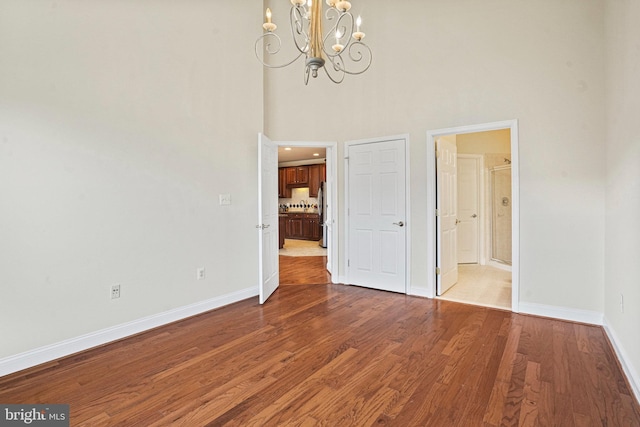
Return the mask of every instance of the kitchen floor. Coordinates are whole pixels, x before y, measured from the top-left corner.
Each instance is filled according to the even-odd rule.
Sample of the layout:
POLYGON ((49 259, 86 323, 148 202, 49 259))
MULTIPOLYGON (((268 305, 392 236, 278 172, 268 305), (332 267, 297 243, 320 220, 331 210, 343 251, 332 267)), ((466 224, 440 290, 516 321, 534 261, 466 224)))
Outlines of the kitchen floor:
POLYGON ((468 303, 478 305, 502 309, 511 310, 511 289, 512 283, 511 272, 485 265, 473 264, 459 264, 458 269, 458 282, 439 298, 445 300, 468 303))
POLYGON ((327 249, 320 246, 318 241, 301 240, 291 239, 285 239, 285 243, 283 248, 279 250, 279 255, 292 256, 327 256, 327 249))

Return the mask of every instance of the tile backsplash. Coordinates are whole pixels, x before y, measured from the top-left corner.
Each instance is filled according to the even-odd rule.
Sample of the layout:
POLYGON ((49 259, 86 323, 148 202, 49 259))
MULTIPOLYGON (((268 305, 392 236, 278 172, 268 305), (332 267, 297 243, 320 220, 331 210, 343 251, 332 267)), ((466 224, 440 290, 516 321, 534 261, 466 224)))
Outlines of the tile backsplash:
POLYGON ((319 199, 315 198, 309 197, 309 188, 292 188, 292 198, 279 198, 279 204, 282 205, 284 204, 291 205, 297 204, 304 200, 308 204, 317 205, 319 199))

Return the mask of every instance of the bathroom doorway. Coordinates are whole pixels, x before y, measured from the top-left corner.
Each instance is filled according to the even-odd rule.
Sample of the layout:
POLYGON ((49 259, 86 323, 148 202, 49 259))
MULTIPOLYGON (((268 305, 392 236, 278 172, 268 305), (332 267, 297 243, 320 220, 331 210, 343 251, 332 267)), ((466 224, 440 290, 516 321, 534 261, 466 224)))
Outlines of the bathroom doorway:
POLYGON ((428 132, 428 179, 433 179, 428 186, 428 204, 432 206, 434 214, 429 220, 428 227, 436 238, 430 238, 428 266, 433 266, 434 276, 429 277, 428 288, 433 297, 516 311, 518 310, 518 257, 517 248, 518 234, 517 125, 516 120, 432 131, 428 132), (444 175, 438 172, 438 161, 436 147, 440 139, 447 139, 447 155, 454 158, 444 175), (446 286, 438 286, 444 273, 450 283, 446 286), (448 221, 454 226, 441 228, 448 221))

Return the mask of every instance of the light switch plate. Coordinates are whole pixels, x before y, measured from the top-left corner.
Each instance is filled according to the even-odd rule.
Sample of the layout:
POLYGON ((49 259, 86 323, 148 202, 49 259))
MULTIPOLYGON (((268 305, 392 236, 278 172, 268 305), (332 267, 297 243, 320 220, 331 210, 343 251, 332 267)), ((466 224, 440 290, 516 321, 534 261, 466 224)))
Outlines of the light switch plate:
POLYGON ((220 194, 219 197, 219 204, 222 205, 230 205, 231 203, 231 198, 230 194, 220 194))

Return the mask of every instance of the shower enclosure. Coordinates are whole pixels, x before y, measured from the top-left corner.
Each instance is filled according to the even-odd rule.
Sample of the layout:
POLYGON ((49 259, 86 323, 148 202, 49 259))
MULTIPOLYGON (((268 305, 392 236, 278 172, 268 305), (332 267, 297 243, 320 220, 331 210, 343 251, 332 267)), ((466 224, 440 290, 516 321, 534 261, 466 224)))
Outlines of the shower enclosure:
POLYGON ((511 188, 511 165, 497 166, 490 169, 491 225, 491 260, 497 262, 509 265, 512 265, 512 206, 511 199, 512 195, 511 188))

